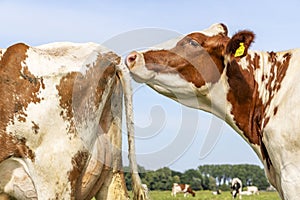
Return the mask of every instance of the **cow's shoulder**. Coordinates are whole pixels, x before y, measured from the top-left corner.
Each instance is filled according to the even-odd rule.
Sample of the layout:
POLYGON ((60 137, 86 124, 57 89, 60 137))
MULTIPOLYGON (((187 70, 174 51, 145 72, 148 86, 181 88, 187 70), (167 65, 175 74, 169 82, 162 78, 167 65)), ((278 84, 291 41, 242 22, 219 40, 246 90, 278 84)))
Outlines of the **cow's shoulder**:
MULTIPOLYGON (((20 62, 24 61, 26 57, 26 53, 29 47, 29 46, 23 43, 18 43, 11 46, 6 49, 0 49, 0 57, 1 61, 0 66, 2 70, 5 66, 6 70, 7 68, 6 66, 10 65, 14 66, 15 65, 19 65, 20 62)), ((15 66, 18 67, 20 66, 15 66)))

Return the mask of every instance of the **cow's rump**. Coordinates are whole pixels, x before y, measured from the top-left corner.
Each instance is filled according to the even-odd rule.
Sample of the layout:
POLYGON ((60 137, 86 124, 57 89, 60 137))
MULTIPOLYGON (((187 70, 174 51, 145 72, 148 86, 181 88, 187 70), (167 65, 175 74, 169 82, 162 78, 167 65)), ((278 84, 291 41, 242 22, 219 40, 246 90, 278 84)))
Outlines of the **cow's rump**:
POLYGON ((118 75, 117 67, 120 63, 120 57, 114 53, 97 44, 91 43, 82 44, 68 43, 55 43, 36 47, 30 47, 24 44, 17 44, 1 50, 0 59, 0 160, 0 191, 18 199, 90 199, 95 196, 99 199, 128 199, 122 167, 122 160, 121 156, 122 144, 121 125, 122 119, 122 89, 118 75))

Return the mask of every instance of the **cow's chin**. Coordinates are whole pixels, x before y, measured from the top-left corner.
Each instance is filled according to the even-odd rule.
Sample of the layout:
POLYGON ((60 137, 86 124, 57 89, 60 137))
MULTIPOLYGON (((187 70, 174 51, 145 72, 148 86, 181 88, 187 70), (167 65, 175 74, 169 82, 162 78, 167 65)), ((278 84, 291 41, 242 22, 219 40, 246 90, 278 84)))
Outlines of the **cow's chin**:
POLYGON ((149 70, 144 66, 135 66, 130 69, 130 73, 132 77, 136 82, 141 83, 147 83, 152 81, 155 77, 155 72, 149 70))
POLYGON ((154 84, 150 83, 147 83, 147 85, 159 93, 163 95, 173 99, 177 99, 176 95, 170 90, 166 88, 159 85, 154 84))
POLYGON ((151 79, 146 78, 142 76, 137 75, 139 74, 131 73, 131 76, 136 82, 141 83, 146 83, 151 79))

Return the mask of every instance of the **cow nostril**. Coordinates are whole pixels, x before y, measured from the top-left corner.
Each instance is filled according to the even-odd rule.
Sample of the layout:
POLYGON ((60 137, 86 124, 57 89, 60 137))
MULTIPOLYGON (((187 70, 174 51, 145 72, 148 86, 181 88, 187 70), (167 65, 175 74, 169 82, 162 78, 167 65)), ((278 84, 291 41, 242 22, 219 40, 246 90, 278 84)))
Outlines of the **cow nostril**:
POLYGON ((132 67, 132 66, 136 60, 137 56, 137 53, 135 52, 133 52, 129 54, 126 59, 126 64, 128 67, 132 67))
POLYGON ((135 55, 130 55, 132 56, 128 57, 128 61, 130 62, 134 62, 137 56, 135 55))

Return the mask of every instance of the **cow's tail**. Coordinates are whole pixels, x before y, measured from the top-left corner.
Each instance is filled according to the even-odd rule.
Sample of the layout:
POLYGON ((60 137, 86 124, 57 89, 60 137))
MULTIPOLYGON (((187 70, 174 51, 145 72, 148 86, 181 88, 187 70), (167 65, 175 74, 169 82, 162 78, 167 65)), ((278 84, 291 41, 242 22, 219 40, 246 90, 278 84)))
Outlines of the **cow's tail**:
POLYGON ((128 68, 124 65, 123 64, 118 66, 119 76, 122 84, 124 95, 125 106, 126 118, 126 123, 128 135, 128 150, 129 154, 128 155, 130 167, 132 178, 132 183, 133 199, 136 200, 146 200, 150 199, 148 195, 146 190, 142 186, 141 180, 138 173, 138 169, 136 159, 135 149, 134 132, 133 114, 132 95, 132 90, 130 82, 130 74, 128 68))

